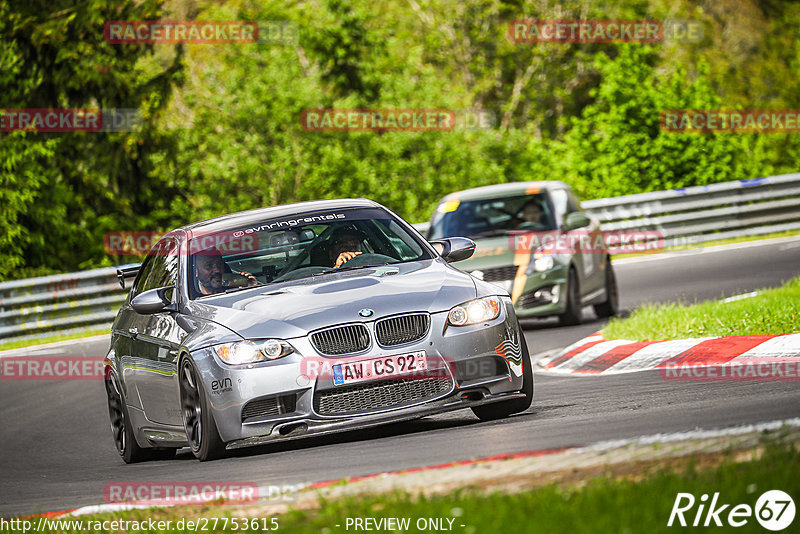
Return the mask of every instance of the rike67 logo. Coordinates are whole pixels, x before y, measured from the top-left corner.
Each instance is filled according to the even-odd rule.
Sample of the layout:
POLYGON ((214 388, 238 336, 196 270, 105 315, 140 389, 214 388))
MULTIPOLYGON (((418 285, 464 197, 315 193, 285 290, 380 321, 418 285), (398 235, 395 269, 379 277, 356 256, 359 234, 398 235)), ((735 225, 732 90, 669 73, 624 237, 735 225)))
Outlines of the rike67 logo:
POLYGON ((709 494, 703 494, 698 500, 692 493, 678 493, 675 500, 667 523, 668 527, 674 526, 691 527, 728 526, 736 528, 746 525, 754 517, 761 527, 771 531, 782 531, 791 525, 795 517, 796 511, 795 504, 791 496, 780 490, 769 490, 760 495, 753 508, 748 504, 739 504, 733 505, 723 502, 719 492, 715 492, 709 501, 709 494))

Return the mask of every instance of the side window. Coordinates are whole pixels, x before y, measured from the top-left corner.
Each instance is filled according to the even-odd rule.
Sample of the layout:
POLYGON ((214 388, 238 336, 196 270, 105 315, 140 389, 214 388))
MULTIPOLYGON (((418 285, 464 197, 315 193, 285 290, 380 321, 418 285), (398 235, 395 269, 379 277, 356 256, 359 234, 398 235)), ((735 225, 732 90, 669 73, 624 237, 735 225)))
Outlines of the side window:
POLYGON ((553 203, 556 215, 560 224, 564 221, 567 214, 571 212, 569 204, 569 199, 566 191, 562 189, 551 190, 551 199, 553 203))
POLYGON ((402 261, 406 261, 418 258, 423 254, 423 250, 411 237, 407 232, 402 229, 396 221, 391 220, 387 221, 382 220, 376 222, 381 231, 391 244, 393 249, 394 254, 389 255, 397 258, 402 261))
POLYGON ((166 239, 156 244, 151 254, 153 259, 152 266, 142 287, 142 291, 159 288, 176 284, 179 264, 179 258, 176 242, 172 239, 166 239))
POLYGON ((583 210, 580 202, 575 194, 572 190, 567 190, 568 196, 568 213, 575 212, 582 212, 583 210))
POLYGON ((137 295, 141 293, 144 289, 145 282, 153 266, 155 257, 152 253, 151 255, 147 256, 141 266, 133 287, 133 295, 137 295))

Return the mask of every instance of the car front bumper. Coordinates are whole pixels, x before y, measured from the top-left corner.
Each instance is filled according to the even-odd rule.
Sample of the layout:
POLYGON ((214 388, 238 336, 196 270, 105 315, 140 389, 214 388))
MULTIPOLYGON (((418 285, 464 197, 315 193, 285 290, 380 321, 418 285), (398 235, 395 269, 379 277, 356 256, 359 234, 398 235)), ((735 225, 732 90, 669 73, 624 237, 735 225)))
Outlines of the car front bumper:
MULTIPOLYGON (((504 308, 496 319, 485 323, 460 327, 447 326, 447 312, 430 314, 430 327, 424 337, 412 343, 386 348, 373 342, 369 349, 355 356, 326 358, 315 350, 308 336, 288 340, 296 352, 278 360, 245 366, 230 366, 219 361, 210 349, 197 350, 191 354, 201 375, 218 431, 229 449, 368 427, 521 397, 522 384, 521 347, 522 337, 511 300, 504 296, 504 308), (357 402, 345 413, 327 413, 320 408, 325 395, 338 395, 343 386, 334 386, 329 373, 313 376, 309 362, 332 360, 336 363, 418 352, 423 350, 436 379, 421 377, 414 383, 410 380, 369 380, 354 384, 356 393, 347 397, 357 402), (396 399, 398 395, 405 395, 401 402, 372 404, 373 399, 396 399), (421 390, 428 392, 416 399, 406 393, 421 390)), ((374 341, 374 321, 364 321, 374 341)))

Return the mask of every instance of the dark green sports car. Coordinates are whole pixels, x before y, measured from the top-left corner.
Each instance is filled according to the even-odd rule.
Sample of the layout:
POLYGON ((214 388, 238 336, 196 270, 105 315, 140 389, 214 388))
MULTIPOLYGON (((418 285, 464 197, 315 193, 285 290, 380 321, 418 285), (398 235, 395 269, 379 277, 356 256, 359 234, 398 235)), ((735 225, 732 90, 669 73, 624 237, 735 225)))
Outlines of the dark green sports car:
POLYGON ((427 238, 431 240, 460 236, 468 237, 478 244, 473 257, 458 264, 459 268, 482 280, 496 284, 509 293, 519 317, 558 316, 563 324, 581 323, 583 306, 593 305, 596 314, 602 318, 616 314, 618 301, 617 286, 603 234, 597 221, 592 219, 581 209, 579 200, 567 184, 557 181, 503 183, 448 194, 441 200, 432 218, 427 238))

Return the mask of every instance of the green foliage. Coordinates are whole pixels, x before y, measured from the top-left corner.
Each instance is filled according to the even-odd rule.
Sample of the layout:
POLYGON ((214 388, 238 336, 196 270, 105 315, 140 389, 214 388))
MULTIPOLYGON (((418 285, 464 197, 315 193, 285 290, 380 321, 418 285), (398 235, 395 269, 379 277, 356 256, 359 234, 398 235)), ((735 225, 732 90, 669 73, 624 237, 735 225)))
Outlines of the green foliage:
MULTIPOLYGON (((173 90, 180 67, 180 52, 147 75, 148 59, 152 61, 153 47, 134 45, 110 45, 103 40, 103 25, 106 20, 159 18, 161 12, 157 2, 118 2, 111 0, 77 4, 67 0, 0 3, 0 96, 1 108, 138 108, 145 119, 141 131, 128 133, 74 133, 62 134, 23 132, 4 134, 0 146, 3 213, 2 224, 5 231, 0 243, 0 280, 107 264, 114 260, 103 256, 103 234, 108 231, 145 229, 159 223, 159 206, 169 207, 169 200, 176 192, 155 179, 148 155, 152 152, 166 153, 170 145, 150 118, 164 107, 167 95, 173 90)), ((161 208, 161 218, 165 212, 170 223, 174 216, 169 209, 161 208)))
POLYGON ((572 183, 582 196, 590 198, 615 196, 633 193, 677 188, 753 177, 758 169, 751 166, 750 154, 753 137, 716 133, 692 134, 662 131, 659 121, 661 110, 692 109, 718 109, 722 101, 710 85, 706 65, 700 62, 696 77, 691 79, 684 68, 679 66, 667 73, 657 71, 657 51, 653 46, 621 45, 619 54, 614 60, 602 54, 596 56, 596 67, 601 76, 601 83, 592 93, 594 101, 583 109, 581 116, 572 120, 571 127, 562 141, 554 141, 549 147, 559 156, 557 162, 566 181, 572 183))
POLYGON ((628 318, 613 318, 603 331, 603 335, 610 339, 645 340, 658 340, 745 335, 780 335, 800 332, 800 278, 795 278, 779 288, 762 290, 757 295, 727 302, 710 301, 688 305, 671 303, 665 304, 647 304, 634 310, 628 318))
POLYGON ((164 229, 236 210, 321 198, 369 196, 413 221, 426 220, 440 197, 455 190, 494 183, 535 179, 560 179, 571 183, 586 199, 796 171, 800 148, 797 134, 683 134, 662 132, 658 121, 661 110, 687 108, 800 108, 800 6, 788 1, 695 3, 689 0, 620 0, 601 5, 586 1, 414 0, 400 4, 389 1, 322 0, 263 4, 240 0, 196 4, 188 0, 144 0, 73 2, 67 0, 18 2, 0 1, 0 108, 86 107, 139 109, 145 121, 137 132, 52 134, 17 132, 0 137, 0 280, 125 262, 131 259, 105 255, 102 245, 106 231, 164 229), (655 45, 515 43, 508 38, 509 22, 523 18, 661 18, 690 18, 705 24, 705 37, 697 43, 666 42, 655 45), (162 19, 287 21, 300 30, 298 44, 110 45, 102 39, 105 20, 162 19), (300 122, 302 111, 317 108, 482 108, 496 113, 497 125, 489 131, 320 133, 304 131, 300 122))

